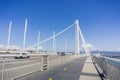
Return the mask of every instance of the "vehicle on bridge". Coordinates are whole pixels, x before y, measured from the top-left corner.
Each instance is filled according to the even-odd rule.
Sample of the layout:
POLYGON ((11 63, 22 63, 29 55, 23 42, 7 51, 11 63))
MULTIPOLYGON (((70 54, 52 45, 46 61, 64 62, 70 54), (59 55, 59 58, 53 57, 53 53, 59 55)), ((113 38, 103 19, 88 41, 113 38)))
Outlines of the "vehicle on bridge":
POLYGON ((18 52, 20 53, 15 53, 17 54, 13 57, 16 59, 21 59, 26 58, 30 58, 29 53, 25 52, 18 52))
POLYGON ((65 52, 58 52, 56 53, 62 56, 65 56, 66 55, 65 52))

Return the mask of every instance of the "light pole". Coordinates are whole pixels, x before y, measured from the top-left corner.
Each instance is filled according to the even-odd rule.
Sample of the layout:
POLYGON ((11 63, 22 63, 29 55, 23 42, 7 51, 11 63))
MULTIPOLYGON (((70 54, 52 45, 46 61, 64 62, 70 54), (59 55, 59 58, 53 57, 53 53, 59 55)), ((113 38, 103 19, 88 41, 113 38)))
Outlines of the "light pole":
POLYGON ((25 47, 26 38, 27 28, 27 19, 25 20, 25 24, 24 35, 23 46, 23 50, 25 47))
POLYGON ((65 52, 67 53, 68 43, 67 39, 65 39, 65 50, 66 48, 65 52))
POLYGON ((55 31, 53 31, 53 52, 55 52, 55 31))
POLYGON ((38 33, 38 51, 39 53, 39 49, 40 47, 39 48, 40 44, 40 30, 38 33))
POLYGON ((7 51, 9 49, 10 43, 11 31, 12 25, 12 21, 10 21, 8 33, 8 40, 7 47, 7 51))

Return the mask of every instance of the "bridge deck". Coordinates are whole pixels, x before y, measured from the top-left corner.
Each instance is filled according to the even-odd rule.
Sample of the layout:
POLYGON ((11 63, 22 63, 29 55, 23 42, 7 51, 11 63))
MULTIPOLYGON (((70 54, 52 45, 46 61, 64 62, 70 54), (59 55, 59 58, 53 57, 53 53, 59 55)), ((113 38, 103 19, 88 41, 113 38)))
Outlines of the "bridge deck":
POLYGON ((75 59, 65 64, 61 65, 58 66, 45 71, 40 72, 40 71, 34 73, 24 77, 17 79, 20 80, 101 80, 101 79, 97 71, 94 66, 90 57, 81 57, 77 59, 75 59))

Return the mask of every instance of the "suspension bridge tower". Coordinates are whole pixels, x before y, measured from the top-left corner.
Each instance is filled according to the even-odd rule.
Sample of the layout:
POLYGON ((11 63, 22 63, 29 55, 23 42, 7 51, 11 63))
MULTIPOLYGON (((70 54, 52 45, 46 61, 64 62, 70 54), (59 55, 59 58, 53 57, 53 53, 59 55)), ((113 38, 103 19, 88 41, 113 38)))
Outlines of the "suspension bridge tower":
POLYGON ((75 22, 75 41, 76 39, 75 43, 76 41, 75 46, 75 54, 80 54, 80 44, 79 40, 80 42, 79 37, 79 21, 77 19, 75 22))
POLYGON ((76 54, 80 54, 80 44, 79 40, 80 42, 79 36, 81 38, 83 46, 85 50, 85 51, 86 54, 90 54, 90 52, 87 45, 84 37, 81 30, 79 25, 79 21, 77 19, 75 22, 75 38, 76 42, 75 51, 76 54))

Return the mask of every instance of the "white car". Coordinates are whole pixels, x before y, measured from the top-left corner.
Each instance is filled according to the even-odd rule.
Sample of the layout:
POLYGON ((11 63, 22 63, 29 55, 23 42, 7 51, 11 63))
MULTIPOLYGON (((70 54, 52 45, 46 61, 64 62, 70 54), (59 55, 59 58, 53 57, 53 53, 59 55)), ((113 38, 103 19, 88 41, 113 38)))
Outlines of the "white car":
POLYGON ((14 58, 16 59, 27 58, 31 57, 27 54, 29 53, 23 52, 19 52, 18 54, 17 52, 14 58))

